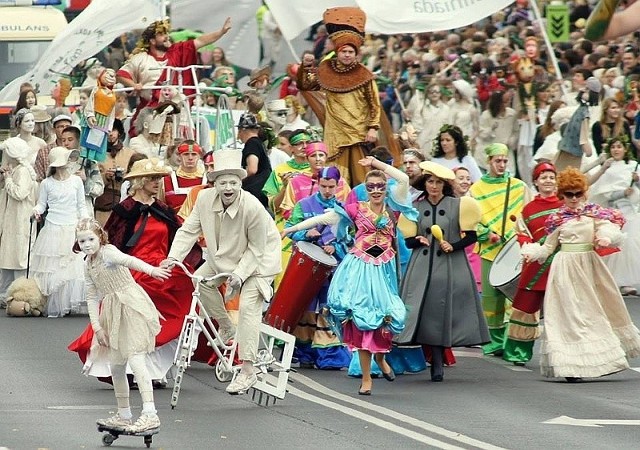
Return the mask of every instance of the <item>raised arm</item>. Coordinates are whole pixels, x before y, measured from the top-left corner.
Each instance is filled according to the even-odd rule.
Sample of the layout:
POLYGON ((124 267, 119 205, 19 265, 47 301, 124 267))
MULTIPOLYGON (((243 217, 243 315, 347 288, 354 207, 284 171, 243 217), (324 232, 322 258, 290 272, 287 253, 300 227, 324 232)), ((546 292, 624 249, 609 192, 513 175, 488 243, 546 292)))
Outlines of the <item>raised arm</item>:
POLYGON ((231 28, 231 18, 227 17, 221 29, 210 33, 204 34, 195 39, 194 42, 195 48, 198 49, 205 46, 213 43, 217 41, 228 32, 231 28))
POLYGON ((378 160, 371 156, 369 156, 360 160, 358 163, 364 167, 370 167, 374 169, 380 170, 390 177, 396 180, 397 184, 393 194, 396 200, 401 204, 408 195, 409 189, 409 177, 403 172, 390 165, 378 160))
POLYGON ((284 229, 281 233, 282 236, 285 236, 291 233, 312 228, 321 225, 333 225, 337 224, 340 220, 340 215, 331 209, 323 214, 316 216, 310 218, 284 229))

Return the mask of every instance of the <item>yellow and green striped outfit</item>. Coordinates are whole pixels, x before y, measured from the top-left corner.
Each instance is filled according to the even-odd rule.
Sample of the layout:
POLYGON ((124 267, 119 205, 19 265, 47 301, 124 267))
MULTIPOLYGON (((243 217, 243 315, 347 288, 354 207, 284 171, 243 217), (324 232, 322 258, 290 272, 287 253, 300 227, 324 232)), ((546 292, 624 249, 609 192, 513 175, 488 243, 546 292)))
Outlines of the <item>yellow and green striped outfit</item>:
POLYGON ((482 300, 484 313, 488 324, 492 342, 483 346, 483 353, 488 354, 502 354, 506 327, 504 321, 506 296, 492 286, 488 279, 493 261, 504 245, 515 233, 515 222, 510 218, 520 214, 524 205, 529 199, 529 190, 524 182, 506 174, 497 178, 485 173, 480 180, 473 184, 470 190, 471 194, 480 205, 482 215, 478 230, 478 240, 475 250, 481 258, 482 286, 482 300), (491 231, 502 238, 497 242, 491 242, 489 238, 491 231), (507 205, 505 209, 505 200, 507 205))

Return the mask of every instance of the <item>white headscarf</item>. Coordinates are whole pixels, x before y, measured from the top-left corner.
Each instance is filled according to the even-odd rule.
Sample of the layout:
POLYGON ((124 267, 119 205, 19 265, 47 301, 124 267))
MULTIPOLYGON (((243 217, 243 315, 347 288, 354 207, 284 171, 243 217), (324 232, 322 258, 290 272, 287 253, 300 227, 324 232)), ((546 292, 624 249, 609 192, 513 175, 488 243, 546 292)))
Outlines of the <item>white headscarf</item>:
POLYGON ((27 160, 28 157, 31 152, 30 146, 21 137, 13 137, 4 141, 5 154, 9 157, 17 161, 21 165, 28 169, 32 180, 36 180, 36 175, 35 171, 31 165, 27 160))

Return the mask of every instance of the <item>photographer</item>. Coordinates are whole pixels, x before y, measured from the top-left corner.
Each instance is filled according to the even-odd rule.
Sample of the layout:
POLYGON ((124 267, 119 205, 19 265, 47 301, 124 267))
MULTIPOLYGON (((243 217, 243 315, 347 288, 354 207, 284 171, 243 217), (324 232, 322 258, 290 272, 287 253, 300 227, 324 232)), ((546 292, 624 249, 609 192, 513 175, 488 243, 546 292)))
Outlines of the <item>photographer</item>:
POLYGON ((98 164, 103 178, 105 187, 104 192, 100 197, 96 198, 94 205, 96 219, 104 226, 112 210, 113 206, 120 202, 120 190, 130 158, 134 152, 131 149, 123 147, 123 142, 125 135, 123 124, 119 119, 115 119, 113 128, 109 133, 107 143, 107 155, 105 160, 98 164))

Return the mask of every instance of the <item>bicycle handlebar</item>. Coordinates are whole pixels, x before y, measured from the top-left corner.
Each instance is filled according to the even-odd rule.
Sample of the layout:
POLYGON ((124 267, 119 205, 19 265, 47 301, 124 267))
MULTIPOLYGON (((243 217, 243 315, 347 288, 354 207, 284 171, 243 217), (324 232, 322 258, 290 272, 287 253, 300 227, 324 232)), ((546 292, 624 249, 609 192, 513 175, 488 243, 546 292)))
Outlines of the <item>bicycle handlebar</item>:
POLYGON ((172 261, 172 265, 178 267, 190 278, 195 280, 199 282, 212 281, 221 278, 228 278, 233 274, 225 272, 210 276, 205 277, 193 274, 186 267, 182 262, 176 261, 172 261))

